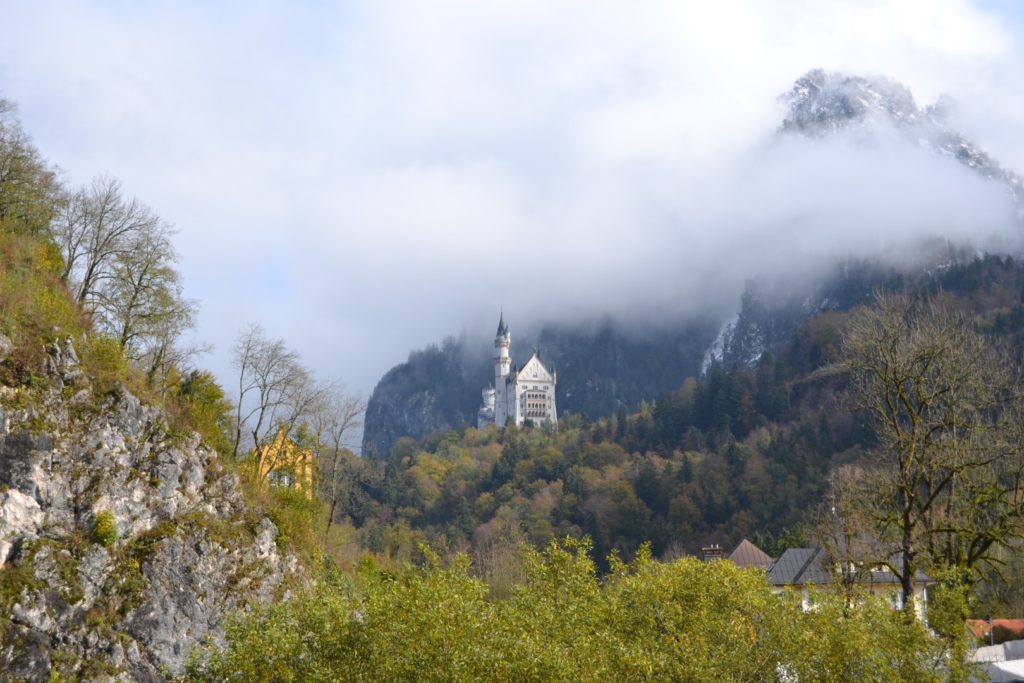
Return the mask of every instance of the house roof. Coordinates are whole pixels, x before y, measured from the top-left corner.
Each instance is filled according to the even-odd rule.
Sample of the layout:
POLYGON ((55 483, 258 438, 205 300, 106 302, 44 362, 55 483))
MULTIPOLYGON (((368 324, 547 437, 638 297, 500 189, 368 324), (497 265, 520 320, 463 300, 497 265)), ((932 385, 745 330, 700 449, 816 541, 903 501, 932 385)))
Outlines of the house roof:
MULTIPOLYGON (((820 547, 812 548, 793 548, 786 550, 783 554, 769 569, 767 579, 771 585, 792 585, 825 584, 832 581, 833 575, 827 553, 820 547)), ((854 578, 857 584, 900 584, 899 580, 892 572, 885 569, 878 569, 861 572, 854 578)), ((934 583, 933 579, 918 569, 914 578, 914 583, 934 583)))
POLYGON ((767 570, 773 564, 773 559, 759 548, 747 539, 743 539, 727 558, 739 567, 755 567, 767 570))
POLYGON ((821 547, 813 548, 789 548, 771 566, 767 575, 768 582, 772 585, 791 585, 822 584, 829 583, 832 578, 827 568, 824 558, 825 553, 821 547))
POLYGON ((992 619, 990 624, 985 619, 966 619, 967 625, 974 636, 979 638, 987 636, 991 629, 997 627, 1001 627, 1013 633, 1018 634, 1024 633, 1024 619, 992 619))

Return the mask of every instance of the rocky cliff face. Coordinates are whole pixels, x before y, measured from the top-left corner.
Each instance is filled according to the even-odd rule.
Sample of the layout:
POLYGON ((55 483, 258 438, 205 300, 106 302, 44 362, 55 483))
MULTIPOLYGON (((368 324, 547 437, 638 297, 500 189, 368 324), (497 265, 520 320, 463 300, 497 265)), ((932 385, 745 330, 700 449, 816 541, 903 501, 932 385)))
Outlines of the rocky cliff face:
MULTIPOLYGON (((88 680, 162 680, 182 672, 194 644, 221 641, 224 616, 251 601, 266 601, 285 592, 299 576, 297 562, 277 550, 275 525, 246 508, 236 475, 224 471, 217 454, 204 447, 195 434, 173 433, 160 410, 143 405, 123 387, 98 400, 87 376, 79 368, 70 341, 49 347, 48 373, 27 387, 0 387, 0 670, 2 679, 50 680, 51 672, 88 680)), ((0 342, 0 362, 9 347, 0 342)))

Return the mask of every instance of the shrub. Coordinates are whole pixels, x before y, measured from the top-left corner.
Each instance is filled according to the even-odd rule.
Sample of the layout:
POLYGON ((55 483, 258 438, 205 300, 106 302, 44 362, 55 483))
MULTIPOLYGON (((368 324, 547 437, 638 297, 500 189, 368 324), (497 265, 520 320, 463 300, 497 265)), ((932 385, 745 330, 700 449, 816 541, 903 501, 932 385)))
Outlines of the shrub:
POLYGON ((109 548, 118 540, 118 532, 115 518, 112 512, 108 511, 100 511, 94 518, 91 535, 93 540, 103 546, 109 548))
POLYGON ((322 504, 319 500, 309 498, 303 491, 292 488, 273 486, 267 486, 264 494, 265 512, 278 528, 279 532, 277 542, 280 547, 290 549, 305 560, 315 559, 319 554, 319 534, 323 519, 322 504))
POLYGON ((232 405, 210 372, 194 370, 185 374, 179 386, 178 394, 180 403, 189 426, 200 434, 204 442, 222 454, 231 454, 232 444, 228 434, 232 421, 232 405))
POLYGON ((119 344, 115 339, 97 334, 93 334, 84 339, 80 351, 81 363, 94 378, 97 391, 101 392, 113 389, 116 384, 125 380, 128 374, 128 363, 119 344))

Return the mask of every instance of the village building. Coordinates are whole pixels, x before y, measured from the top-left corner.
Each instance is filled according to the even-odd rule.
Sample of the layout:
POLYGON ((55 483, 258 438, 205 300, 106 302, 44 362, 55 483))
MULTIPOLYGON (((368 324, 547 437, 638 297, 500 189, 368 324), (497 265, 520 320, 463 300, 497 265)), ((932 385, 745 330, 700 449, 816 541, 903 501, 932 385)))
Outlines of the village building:
POLYGON ((510 423, 520 427, 527 421, 536 424, 548 423, 557 425, 557 414, 555 394, 556 382, 556 373, 541 361, 539 351, 535 350, 527 362, 518 369, 513 368, 510 354, 511 336, 502 314, 500 318, 494 342, 495 352, 494 361, 495 383, 482 391, 483 404, 478 413, 478 427, 482 429, 490 425, 505 426, 510 423))
MULTIPOLYGON (((778 559, 774 559, 747 539, 743 539, 729 555, 718 543, 701 547, 701 558, 705 561, 728 560, 742 568, 755 568, 765 572, 767 581, 780 596, 788 591, 799 594, 803 610, 814 609, 814 591, 819 590, 832 590, 841 580, 863 591, 886 598, 894 609, 903 609, 902 587, 897 577, 883 566, 857 566, 850 563, 844 571, 839 563, 831 561, 827 551, 821 547, 786 549, 778 559)), ((914 582, 914 601, 916 615, 923 620, 928 598, 927 587, 936 581, 918 570, 914 582)))
MULTIPOLYGON (((867 592, 886 598, 894 609, 903 609, 903 594, 899 579, 890 571, 881 565, 844 568, 830 560, 828 552, 819 546, 808 548, 789 548, 772 564, 767 574, 768 583, 781 593, 786 590, 800 591, 802 606, 805 610, 813 607, 813 590, 818 589, 827 589, 841 579, 867 592)), ((913 580, 914 608, 918 618, 923 620, 928 598, 927 587, 936 582, 919 570, 913 580)))
POLYGON ((304 493, 308 498, 312 498, 313 492, 315 463, 312 451, 300 448, 286 433, 282 426, 271 441, 255 449, 253 454, 261 479, 274 486, 293 488, 304 493))

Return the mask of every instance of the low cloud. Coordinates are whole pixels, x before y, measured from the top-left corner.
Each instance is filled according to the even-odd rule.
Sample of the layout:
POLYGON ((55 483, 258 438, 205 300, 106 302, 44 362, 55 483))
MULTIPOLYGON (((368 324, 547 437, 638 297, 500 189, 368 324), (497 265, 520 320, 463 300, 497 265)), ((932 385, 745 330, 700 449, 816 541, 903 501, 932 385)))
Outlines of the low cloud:
POLYGON ((967 2, 874 3, 728 2, 698 9, 667 1, 627 7, 580 1, 421 2, 386 0, 372 3, 234 4, 13 3, 4 9, 11 44, 0 62, 0 93, 20 104, 25 125, 75 184, 107 171, 179 228, 187 295, 202 300, 198 336, 217 345, 209 364, 227 378, 232 337, 250 320, 297 348, 320 375, 346 378, 351 388, 367 393, 382 373, 413 349, 461 330, 489 332, 501 307, 514 324, 609 314, 638 320, 734 307, 745 279, 756 274, 809 274, 849 255, 912 259, 919 240, 932 234, 1008 250, 1018 248, 1012 205, 1005 190, 892 130, 812 140, 775 134, 784 113, 775 97, 810 67, 889 76, 909 85, 921 103, 948 91, 960 104, 955 122, 1010 168, 1024 168, 1017 114, 1022 110, 1018 35, 967 2))

